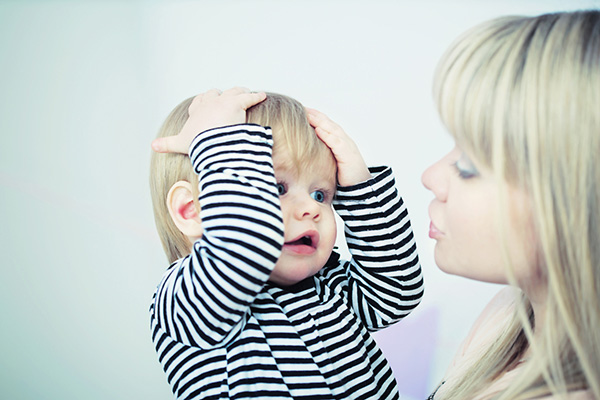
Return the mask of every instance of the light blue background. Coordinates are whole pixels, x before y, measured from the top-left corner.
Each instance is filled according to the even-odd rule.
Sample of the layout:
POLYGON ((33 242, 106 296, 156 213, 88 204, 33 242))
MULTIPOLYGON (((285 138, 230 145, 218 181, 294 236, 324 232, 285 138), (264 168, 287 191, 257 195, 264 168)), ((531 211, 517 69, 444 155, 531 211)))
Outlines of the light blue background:
POLYGON ((426 296, 421 306, 407 320, 377 336, 394 368, 405 398, 422 398, 435 386, 477 314, 499 288, 443 274, 434 266, 428 228, 427 206, 433 196, 420 185, 421 171, 451 148, 451 141, 439 123, 431 98, 431 80, 437 59, 455 36, 479 21, 503 14, 532 14, 563 9, 598 7, 599 1, 385 1, 313 0, 291 1, 0 1, 0 209, 1 217, 0 340, 0 399, 167 399, 172 397, 150 341, 148 306, 166 263, 154 228, 147 183, 150 142, 169 111, 184 98, 213 87, 226 88, 237 85, 287 94, 330 115, 353 136, 370 164, 392 164, 412 217, 426 279, 426 296))

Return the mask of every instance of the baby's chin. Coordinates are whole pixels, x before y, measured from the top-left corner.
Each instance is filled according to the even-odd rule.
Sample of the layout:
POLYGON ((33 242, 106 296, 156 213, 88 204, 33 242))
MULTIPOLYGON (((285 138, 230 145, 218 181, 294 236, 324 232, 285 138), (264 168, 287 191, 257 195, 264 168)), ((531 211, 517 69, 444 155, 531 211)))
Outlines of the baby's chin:
POLYGON ((289 266, 285 268, 280 268, 276 265, 275 269, 273 271, 270 276, 269 281, 276 284, 280 286, 289 286, 294 285, 308 278, 313 276, 321 270, 323 266, 317 267, 309 267, 289 266))

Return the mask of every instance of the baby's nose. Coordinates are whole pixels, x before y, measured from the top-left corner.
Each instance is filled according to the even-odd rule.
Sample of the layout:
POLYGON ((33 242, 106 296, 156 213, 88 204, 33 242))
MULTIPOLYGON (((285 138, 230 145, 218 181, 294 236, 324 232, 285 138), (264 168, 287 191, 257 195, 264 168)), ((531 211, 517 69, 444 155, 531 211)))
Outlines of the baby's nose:
POLYGON ((295 214, 298 219, 303 219, 307 218, 318 219, 320 216, 320 208, 317 202, 308 195, 303 197, 297 201, 295 214))

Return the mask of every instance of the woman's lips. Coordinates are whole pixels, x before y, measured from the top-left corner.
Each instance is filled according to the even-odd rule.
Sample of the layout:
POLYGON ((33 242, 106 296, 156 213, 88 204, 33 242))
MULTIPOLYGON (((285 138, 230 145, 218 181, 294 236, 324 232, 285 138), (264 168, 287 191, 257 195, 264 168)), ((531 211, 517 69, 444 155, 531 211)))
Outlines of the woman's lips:
POLYGON ((443 234, 443 233, 437 229, 437 227, 432 223, 434 222, 430 222, 429 231, 429 237, 433 239, 437 239, 444 235, 443 234))

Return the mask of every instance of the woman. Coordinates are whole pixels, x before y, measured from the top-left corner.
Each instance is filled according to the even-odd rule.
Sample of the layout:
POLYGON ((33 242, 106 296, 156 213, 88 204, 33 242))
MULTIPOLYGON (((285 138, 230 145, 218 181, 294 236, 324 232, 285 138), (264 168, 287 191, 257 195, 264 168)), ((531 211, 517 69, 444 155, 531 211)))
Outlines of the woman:
POLYGON ((431 221, 430 236, 436 240, 435 261, 446 272, 483 281, 508 284, 490 303, 479 318, 431 399, 520 399, 543 398, 587 399, 600 398, 600 33, 600 12, 596 10, 528 17, 505 17, 482 24, 463 35, 446 53, 439 65, 434 86, 435 96, 442 119, 457 144, 451 152, 423 173, 423 183, 435 196, 429 208, 431 221))

